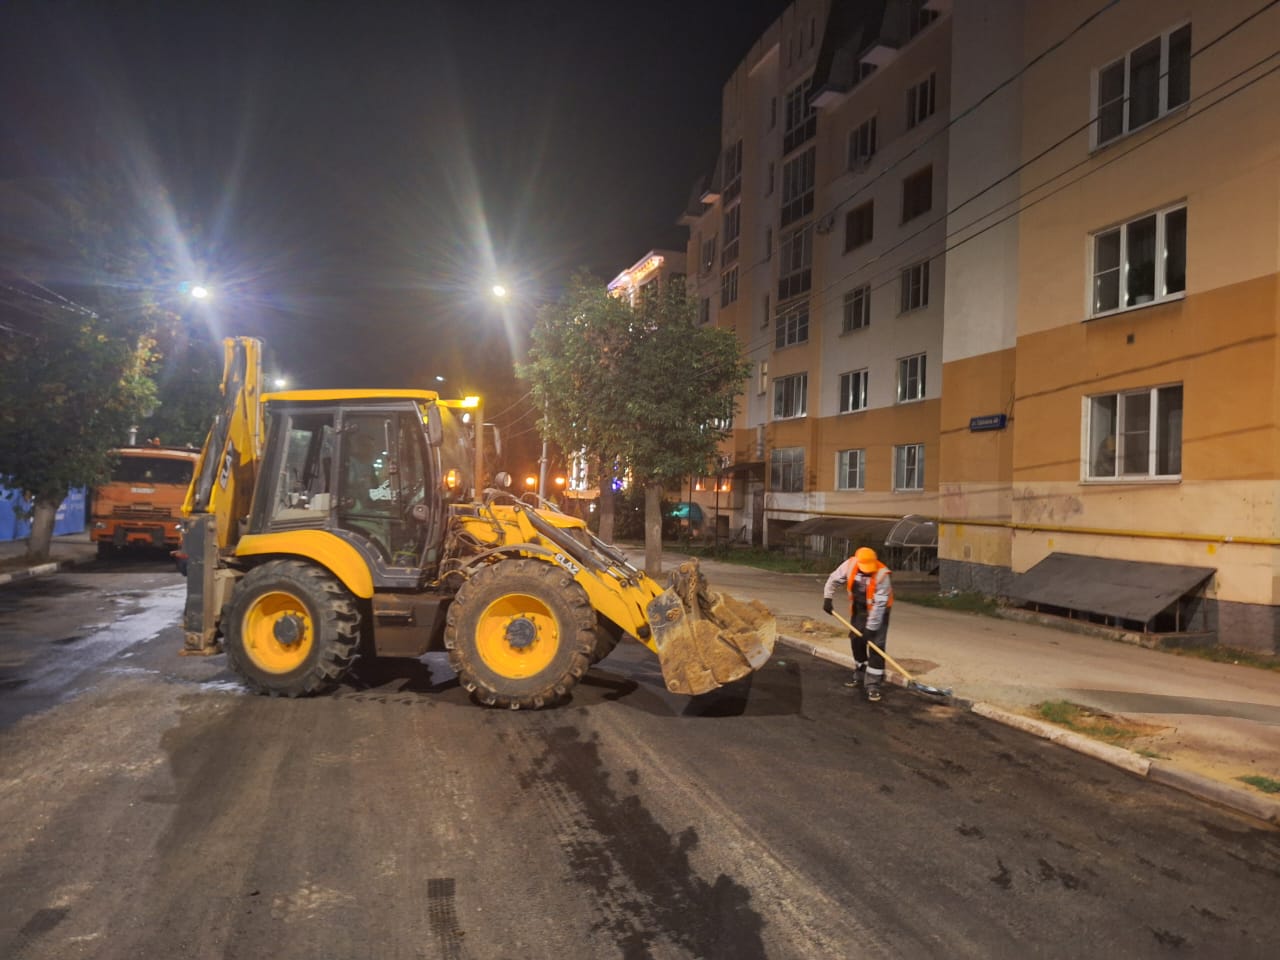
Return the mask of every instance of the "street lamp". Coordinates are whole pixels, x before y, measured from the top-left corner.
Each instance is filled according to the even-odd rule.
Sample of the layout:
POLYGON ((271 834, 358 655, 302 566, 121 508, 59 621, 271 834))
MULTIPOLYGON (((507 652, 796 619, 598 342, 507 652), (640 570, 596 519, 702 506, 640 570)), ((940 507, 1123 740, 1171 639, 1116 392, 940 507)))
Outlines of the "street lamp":
MULTIPOLYGON (((548 444, 545 429, 543 435, 541 456, 539 460, 539 471, 537 493, 540 500, 546 498, 547 476, 548 444)), ((504 302, 509 299, 510 291, 506 285, 500 282, 494 282, 490 288, 492 296, 497 300, 504 302)), ((546 418, 548 405, 544 401, 544 419, 546 418)))

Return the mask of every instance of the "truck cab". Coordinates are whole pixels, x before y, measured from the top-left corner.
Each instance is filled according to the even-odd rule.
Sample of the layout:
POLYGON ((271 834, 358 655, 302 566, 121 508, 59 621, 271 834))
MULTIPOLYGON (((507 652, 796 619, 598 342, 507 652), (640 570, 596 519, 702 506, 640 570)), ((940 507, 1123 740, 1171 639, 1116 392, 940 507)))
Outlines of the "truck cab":
POLYGON ((109 557, 128 547, 147 547, 172 551, 180 547, 182 539, 182 507, 199 453, 195 449, 151 445, 121 448, 113 452, 117 460, 108 481, 93 489, 90 526, 91 540, 97 544, 99 557, 109 557))

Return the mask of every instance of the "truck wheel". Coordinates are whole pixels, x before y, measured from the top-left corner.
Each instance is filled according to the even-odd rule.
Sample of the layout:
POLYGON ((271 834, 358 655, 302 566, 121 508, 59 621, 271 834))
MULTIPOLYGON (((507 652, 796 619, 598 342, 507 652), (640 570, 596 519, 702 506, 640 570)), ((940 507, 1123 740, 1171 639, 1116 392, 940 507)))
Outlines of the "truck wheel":
POLYGON ((476 571, 461 587, 449 608, 445 640, 452 666, 464 688, 485 705, 515 709, 544 707, 562 700, 587 671, 596 645, 596 616, 582 587, 562 568, 541 560, 503 560, 476 571))
POLYGON ((347 672, 354 658, 360 632, 356 600, 337 579, 322 569, 298 560, 275 560, 252 569, 237 583, 223 619, 222 627, 229 665, 256 693, 292 697, 312 694, 337 682, 347 672))

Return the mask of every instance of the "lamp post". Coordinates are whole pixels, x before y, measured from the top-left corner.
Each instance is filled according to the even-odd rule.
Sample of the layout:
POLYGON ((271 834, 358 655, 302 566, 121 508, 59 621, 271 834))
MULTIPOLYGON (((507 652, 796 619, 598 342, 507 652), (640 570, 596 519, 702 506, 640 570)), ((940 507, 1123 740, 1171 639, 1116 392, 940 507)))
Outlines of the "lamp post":
MULTIPOLYGON (((541 455, 539 461, 539 467, 537 495, 540 500, 545 499, 547 491, 548 444, 546 431, 544 428, 542 435, 541 455)), ((510 297, 510 291, 506 285, 496 281, 491 287, 491 293, 496 300, 504 302, 510 297)), ((548 403, 544 400, 544 421, 548 413, 548 403)))

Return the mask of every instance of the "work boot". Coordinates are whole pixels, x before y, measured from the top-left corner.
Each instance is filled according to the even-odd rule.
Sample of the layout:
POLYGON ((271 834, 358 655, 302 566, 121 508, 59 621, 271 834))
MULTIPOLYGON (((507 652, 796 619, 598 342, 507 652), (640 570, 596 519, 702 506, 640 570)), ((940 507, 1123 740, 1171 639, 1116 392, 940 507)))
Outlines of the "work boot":
POLYGON ((864 684, 866 664, 860 664, 855 666, 852 677, 844 682, 844 686, 851 688, 856 688, 864 684))
POLYGON ((881 687, 878 679, 867 683, 866 688, 866 693, 867 699, 871 702, 879 702, 881 699, 881 687))

